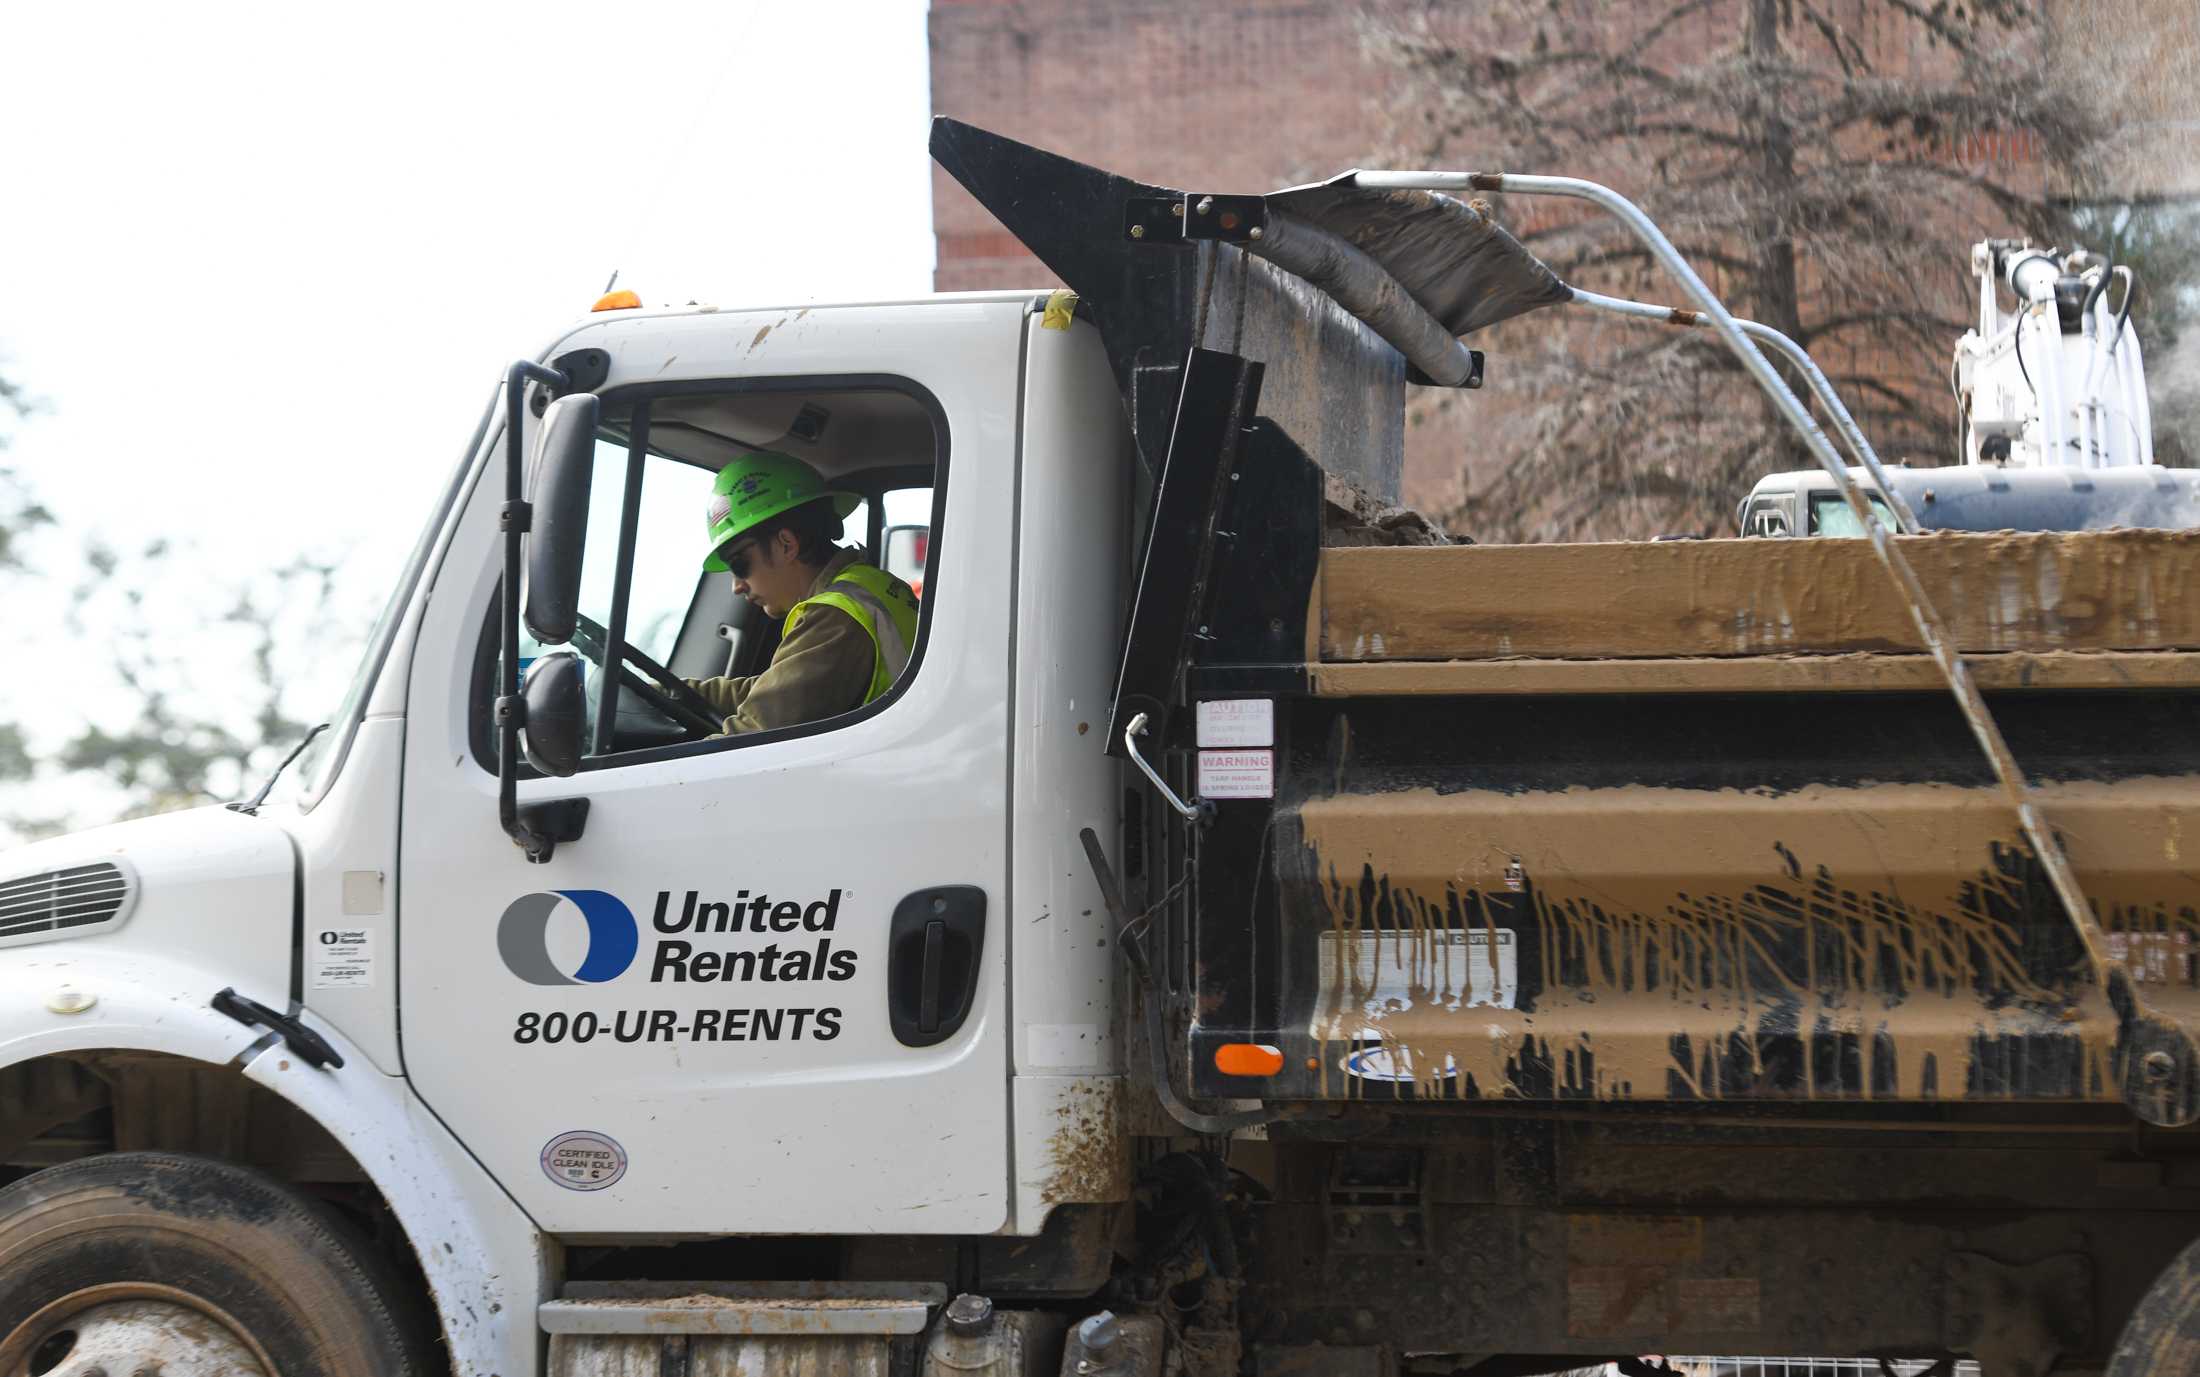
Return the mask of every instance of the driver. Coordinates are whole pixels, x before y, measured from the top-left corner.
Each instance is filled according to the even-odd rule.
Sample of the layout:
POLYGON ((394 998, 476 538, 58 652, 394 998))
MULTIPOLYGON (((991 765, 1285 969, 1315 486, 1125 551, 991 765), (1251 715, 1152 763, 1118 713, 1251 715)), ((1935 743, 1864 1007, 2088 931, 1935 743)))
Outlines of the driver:
POLYGON ((707 512, 710 548, 704 570, 731 572, 736 592, 782 622, 781 639, 768 666, 759 674, 686 681, 723 716, 722 734, 760 731, 817 721, 855 710, 883 695, 907 665, 920 615, 916 596, 904 581, 858 560, 856 552, 833 544, 845 519, 863 500, 855 494, 829 491, 812 466, 782 452, 758 451, 725 466, 716 476, 707 512))

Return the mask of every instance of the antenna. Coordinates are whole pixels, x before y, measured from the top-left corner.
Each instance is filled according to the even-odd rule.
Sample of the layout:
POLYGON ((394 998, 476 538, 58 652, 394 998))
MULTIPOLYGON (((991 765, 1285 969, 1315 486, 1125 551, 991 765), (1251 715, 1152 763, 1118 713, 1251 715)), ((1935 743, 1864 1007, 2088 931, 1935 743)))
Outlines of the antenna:
POLYGON ((602 290, 602 294, 608 295, 614 288, 619 274, 619 270, 615 268, 602 290))

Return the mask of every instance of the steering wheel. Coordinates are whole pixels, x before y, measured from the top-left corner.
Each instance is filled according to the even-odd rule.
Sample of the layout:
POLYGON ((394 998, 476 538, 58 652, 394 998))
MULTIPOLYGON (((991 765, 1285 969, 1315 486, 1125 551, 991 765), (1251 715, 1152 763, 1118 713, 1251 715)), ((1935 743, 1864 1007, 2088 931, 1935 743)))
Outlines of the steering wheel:
POLYGON ((696 690, 622 638, 618 643, 620 662, 615 664, 605 652, 609 637, 605 627, 578 613, 571 644, 587 658, 608 669, 615 668, 619 684, 634 691, 643 700, 674 721, 707 737, 724 731, 723 715, 696 690), (623 662, 628 661, 647 673, 654 682, 643 679, 623 662))

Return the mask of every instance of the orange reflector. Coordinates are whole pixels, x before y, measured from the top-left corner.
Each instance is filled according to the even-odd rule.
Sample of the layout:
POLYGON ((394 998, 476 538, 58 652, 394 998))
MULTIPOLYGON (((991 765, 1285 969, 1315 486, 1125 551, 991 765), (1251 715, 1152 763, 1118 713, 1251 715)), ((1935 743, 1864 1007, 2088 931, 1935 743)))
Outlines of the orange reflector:
POLYGON ((1257 1044, 1225 1044, 1216 1049, 1214 1060, 1217 1070, 1226 1075, 1250 1077, 1267 1077, 1281 1071, 1284 1061, 1281 1051, 1273 1046, 1257 1044))
POLYGON ((631 290, 622 289, 605 294, 596 301, 590 310, 598 312, 621 309, 636 309, 642 305, 637 293, 631 290))

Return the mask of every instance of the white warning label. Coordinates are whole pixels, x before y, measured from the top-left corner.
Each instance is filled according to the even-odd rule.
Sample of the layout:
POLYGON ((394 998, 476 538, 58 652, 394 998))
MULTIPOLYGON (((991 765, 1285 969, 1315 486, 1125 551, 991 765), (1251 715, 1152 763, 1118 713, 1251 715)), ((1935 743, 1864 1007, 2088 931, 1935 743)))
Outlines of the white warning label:
POLYGON ((1203 799, 1266 799, 1274 796, 1274 766, 1272 750, 1215 750, 1203 749, 1198 752, 1196 775, 1196 791, 1203 799))
POLYGON ((1269 699, 1200 700, 1196 707, 1196 745, 1202 748, 1264 748, 1274 746, 1274 703, 1269 699))
POLYGON ((309 987, 316 990, 373 988, 375 981, 373 930, 365 927, 320 928, 312 933, 307 955, 309 987))
POLYGON ((1515 1008, 1517 977, 1516 935, 1511 929, 1322 932, 1319 949, 1319 992, 1311 1030, 1314 1036, 1328 1040, 1381 1037, 1380 1025, 1404 1011, 1472 1007, 1515 1008))

